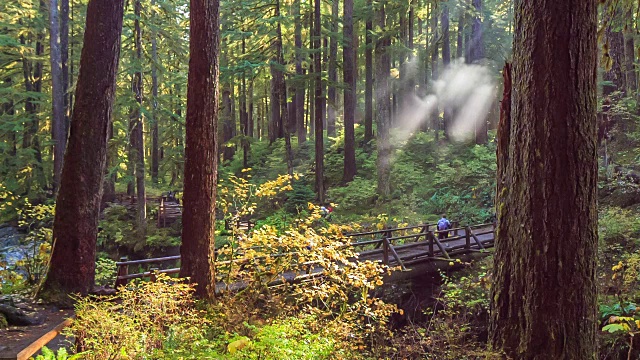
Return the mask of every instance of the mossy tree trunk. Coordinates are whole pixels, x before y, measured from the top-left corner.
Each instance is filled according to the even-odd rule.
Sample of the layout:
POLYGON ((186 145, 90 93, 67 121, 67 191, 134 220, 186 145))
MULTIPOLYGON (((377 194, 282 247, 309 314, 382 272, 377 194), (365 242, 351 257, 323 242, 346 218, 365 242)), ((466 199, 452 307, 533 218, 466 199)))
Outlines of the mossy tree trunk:
POLYGON ((498 223, 491 304, 490 344, 515 359, 596 359, 596 290, 597 220, 596 197, 597 174, 596 141, 596 56, 597 2, 570 0, 566 1, 542 0, 537 2, 521 1, 516 3, 516 24, 514 44, 513 83, 510 117, 502 117, 498 138, 498 223))
POLYGON ((91 0, 88 5, 80 71, 76 87, 76 97, 67 152, 65 154, 60 186, 57 198, 53 233, 54 243, 49 272, 40 293, 43 297, 60 302, 67 302, 66 294, 77 293, 84 295, 90 292, 94 284, 96 243, 98 227, 98 219, 107 150, 107 138, 115 92, 115 82, 120 50, 121 33, 123 18, 123 0, 91 0))

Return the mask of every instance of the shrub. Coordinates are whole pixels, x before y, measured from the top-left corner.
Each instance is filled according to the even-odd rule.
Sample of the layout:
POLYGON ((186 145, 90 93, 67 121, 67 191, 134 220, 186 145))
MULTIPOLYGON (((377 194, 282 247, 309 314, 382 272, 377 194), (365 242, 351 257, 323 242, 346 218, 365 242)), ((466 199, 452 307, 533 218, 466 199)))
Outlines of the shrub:
POLYGON ((356 176, 353 181, 344 186, 331 189, 327 192, 329 198, 340 205, 342 211, 347 212, 355 211, 360 212, 364 209, 370 209, 378 197, 377 190, 377 183, 375 180, 371 180, 356 176))
POLYGON ((116 262, 108 258, 104 257, 99 257, 96 262, 95 277, 95 281, 96 285, 100 286, 113 285, 115 281, 117 270, 116 262))
POLYGON ((620 242, 624 242, 630 238, 631 236, 640 232, 640 219, 635 212, 615 207, 608 207, 599 212, 598 226, 600 238, 607 243, 620 242))
POLYGON ((193 287, 177 282, 160 273, 156 282, 137 282, 128 287, 122 287, 117 297, 110 297, 99 299, 78 299, 76 306, 76 319, 67 331, 70 335, 74 336, 85 359, 123 359, 154 358, 153 353, 161 348, 169 333, 181 342, 186 343, 199 339, 203 333, 198 328, 207 326, 207 322, 194 308, 194 302, 192 298, 193 287))

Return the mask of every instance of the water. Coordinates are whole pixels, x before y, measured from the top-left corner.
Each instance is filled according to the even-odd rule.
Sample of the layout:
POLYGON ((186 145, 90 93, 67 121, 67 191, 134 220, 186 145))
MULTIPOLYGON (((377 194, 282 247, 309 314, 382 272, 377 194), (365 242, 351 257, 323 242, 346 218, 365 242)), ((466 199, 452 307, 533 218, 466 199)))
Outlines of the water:
POLYGON ((23 236, 17 229, 11 226, 0 227, 0 258, 6 267, 0 266, 0 270, 4 270, 8 268, 13 268, 17 262, 25 258, 25 252, 31 247, 28 245, 21 244, 20 241, 23 236))

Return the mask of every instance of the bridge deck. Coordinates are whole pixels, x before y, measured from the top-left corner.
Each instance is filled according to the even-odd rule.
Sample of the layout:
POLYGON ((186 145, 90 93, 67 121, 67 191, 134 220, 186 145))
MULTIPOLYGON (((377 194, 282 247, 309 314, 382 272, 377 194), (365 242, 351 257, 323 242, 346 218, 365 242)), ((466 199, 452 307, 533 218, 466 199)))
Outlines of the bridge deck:
MULTIPOLYGON (((455 229, 449 232, 449 236, 444 239, 437 239, 439 232, 430 230, 431 225, 422 225, 398 229, 388 229, 358 234, 346 235, 356 240, 350 244, 358 254, 358 261, 378 261, 393 267, 400 267, 402 271, 393 273, 389 280, 396 280, 418 276, 441 269, 446 269, 451 267, 450 263, 457 259, 465 261, 487 254, 484 250, 493 247, 494 237, 494 224, 483 224, 474 226, 455 229)), ((119 269, 115 286, 124 285, 129 279, 149 277, 153 278, 156 271, 160 273, 179 273, 179 268, 152 271, 136 274, 128 274, 128 265, 136 265, 180 260, 178 255, 173 257, 117 262, 119 269)), ((306 270, 291 271, 280 274, 280 279, 273 283, 276 285, 285 282, 294 282, 314 276, 322 274, 323 269, 319 267, 312 267, 306 270)), ((247 286, 241 282, 230 284, 220 282, 216 283, 216 292, 239 290, 247 286)))

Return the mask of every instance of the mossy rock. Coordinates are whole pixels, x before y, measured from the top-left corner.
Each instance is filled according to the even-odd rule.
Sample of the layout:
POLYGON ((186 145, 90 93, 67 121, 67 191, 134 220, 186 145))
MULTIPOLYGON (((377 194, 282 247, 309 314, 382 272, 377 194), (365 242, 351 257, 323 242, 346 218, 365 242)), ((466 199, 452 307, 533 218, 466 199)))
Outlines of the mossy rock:
POLYGON ((614 190, 607 196, 602 199, 602 203, 607 205, 612 206, 623 208, 627 208, 635 205, 640 204, 640 191, 634 188, 628 187, 621 187, 614 190))
POLYGON ((5 316, 5 315, 0 313, 0 329, 3 329, 8 327, 8 322, 5 316))

